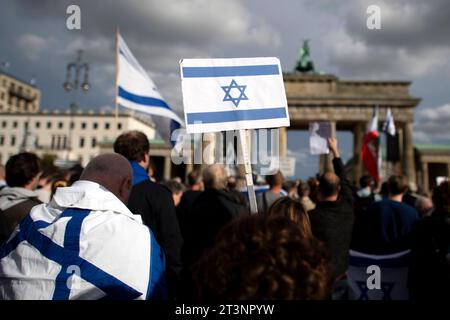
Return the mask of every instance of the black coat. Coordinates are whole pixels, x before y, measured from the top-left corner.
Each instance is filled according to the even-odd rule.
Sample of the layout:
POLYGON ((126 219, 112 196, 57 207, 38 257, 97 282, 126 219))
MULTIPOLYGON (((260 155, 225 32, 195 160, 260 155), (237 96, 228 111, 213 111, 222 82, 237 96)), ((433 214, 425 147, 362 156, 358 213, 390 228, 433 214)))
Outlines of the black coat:
POLYGON ((436 300, 449 301, 450 297, 450 211, 444 212, 435 211, 432 215, 416 222, 413 228, 412 235, 412 244, 409 274, 409 287, 411 300, 436 300))
POLYGON ((151 229, 158 243, 163 249, 166 255, 166 273, 169 289, 171 294, 175 294, 176 286, 182 267, 181 256, 181 250, 183 242, 171 193, 166 187, 148 180, 146 180, 133 186, 128 203, 128 208, 135 214, 142 215, 143 223, 151 229))
POLYGON ((183 277, 182 299, 187 300, 194 299, 195 293, 194 284, 192 278, 192 273, 195 265, 205 250, 213 245, 216 236, 221 228, 233 219, 240 215, 249 213, 247 205, 239 201, 239 198, 232 193, 224 190, 208 189, 197 197, 185 218, 185 241, 183 249, 183 277))
POLYGON ((339 176, 341 183, 341 190, 337 201, 327 201, 319 202, 314 210, 309 211, 309 215, 313 234, 318 238, 324 242, 329 251, 331 256, 330 269, 331 280, 343 274, 347 271, 348 263, 348 256, 352 234, 352 230, 354 219, 353 196, 350 184, 346 177, 344 166, 340 157, 333 159, 334 172, 339 176))

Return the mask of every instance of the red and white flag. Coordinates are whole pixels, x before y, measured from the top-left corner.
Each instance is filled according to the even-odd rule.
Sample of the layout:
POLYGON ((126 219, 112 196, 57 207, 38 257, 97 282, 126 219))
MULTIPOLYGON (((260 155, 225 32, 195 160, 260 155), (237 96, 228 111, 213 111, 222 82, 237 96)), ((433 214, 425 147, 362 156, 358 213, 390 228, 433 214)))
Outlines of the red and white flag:
POLYGON ((365 136, 364 137, 363 147, 362 149, 361 158, 366 169, 371 177, 377 182, 381 179, 380 178, 378 160, 378 140, 379 136, 378 125, 378 108, 377 108, 372 119, 368 124, 365 136))

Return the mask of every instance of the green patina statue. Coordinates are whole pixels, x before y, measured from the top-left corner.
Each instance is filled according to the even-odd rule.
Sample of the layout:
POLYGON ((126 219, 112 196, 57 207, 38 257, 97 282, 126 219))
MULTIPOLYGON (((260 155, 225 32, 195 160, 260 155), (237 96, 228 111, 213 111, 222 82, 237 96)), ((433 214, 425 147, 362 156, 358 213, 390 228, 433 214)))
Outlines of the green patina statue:
POLYGON ((310 56, 309 46, 308 44, 308 40, 304 40, 303 42, 303 46, 299 49, 299 52, 296 66, 295 70, 305 73, 308 72, 315 72, 314 65, 312 60, 310 56))

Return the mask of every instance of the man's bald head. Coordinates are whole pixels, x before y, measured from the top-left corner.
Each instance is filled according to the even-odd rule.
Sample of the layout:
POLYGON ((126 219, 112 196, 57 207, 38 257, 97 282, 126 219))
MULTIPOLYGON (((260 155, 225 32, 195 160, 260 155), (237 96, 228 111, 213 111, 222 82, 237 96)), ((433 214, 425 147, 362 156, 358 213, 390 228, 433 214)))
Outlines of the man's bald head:
POLYGON ((91 160, 86 167, 81 175, 80 180, 85 180, 95 182, 106 188, 120 199, 122 202, 127 203, 132 185, 132 169, 127 159, 121 155, 114 153, 106 154, 100 155, 91 160))
POLYGON ((340 180, 338 176, 334 173, 332 172, 326 172, 320 177, 319 182, 319 192, 322 199, 323 200, 331 201, 336 200, 340 190, 340 180))

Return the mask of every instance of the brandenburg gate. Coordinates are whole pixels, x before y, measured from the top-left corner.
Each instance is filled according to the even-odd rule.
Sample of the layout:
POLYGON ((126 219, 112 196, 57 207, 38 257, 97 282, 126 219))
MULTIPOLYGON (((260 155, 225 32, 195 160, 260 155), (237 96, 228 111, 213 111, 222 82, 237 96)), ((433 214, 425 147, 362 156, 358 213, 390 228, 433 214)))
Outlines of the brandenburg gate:
MULTIPOLYGON (((308 130, 309 122, 316 121, 329 121, 335 134, 336 130, 353 132, 353 178, 357 182, 364 171, 360 156, 367 123, 372 119, 374 110, 378 105, 379 109, 379 121, 383 121, 387 108, 391 108, 399 138, 400 152, 400 162, 394 167, 394 172, 406 175, 410 182, 416 183, 413 141, 413 109, 417 106, 421 99, 412 97, 409 92, 411 82, 403 81, 353 81, 341 80, 333 75, 298 73, 284 73, 284 82, 288 103, 291 126, 287 128, 282 128, 280 132, 280 156, 287 156, 287 129, 308 130)), ((328 156, 321 156, 320 167, 321 172, 329 168, 331 164, 328 156)))

